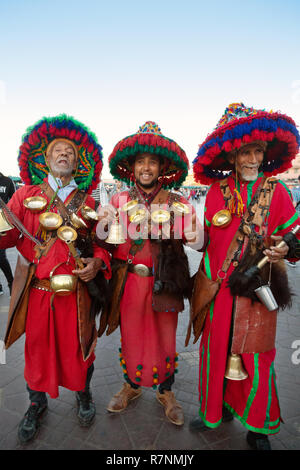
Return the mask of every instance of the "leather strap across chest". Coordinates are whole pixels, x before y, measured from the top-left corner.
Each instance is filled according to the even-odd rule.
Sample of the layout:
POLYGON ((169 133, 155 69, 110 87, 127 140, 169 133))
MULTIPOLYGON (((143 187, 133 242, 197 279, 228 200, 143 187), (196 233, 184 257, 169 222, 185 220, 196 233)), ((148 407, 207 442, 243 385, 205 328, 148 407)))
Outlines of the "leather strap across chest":
MULTIPOLYGON (((267 218, 273 195, 276 186, 277 180, 273 178, 263 178, 258 187, 254 195, 241 220, 239 227, 230 244, 224 261, 222 267, 217 274, 217 278, 220 280, 226 279, 226 274, 233 260, 238 249, 242 246, 245 236, 250 237, 254 232, 254 225, 258 226, 260 235, 264 230, 264 226, 267 218)), ((220 188, 223 194, 226 208, 228 207, 230 199, 233 197, 228 184, 227 179, 220 181, 220 188)))

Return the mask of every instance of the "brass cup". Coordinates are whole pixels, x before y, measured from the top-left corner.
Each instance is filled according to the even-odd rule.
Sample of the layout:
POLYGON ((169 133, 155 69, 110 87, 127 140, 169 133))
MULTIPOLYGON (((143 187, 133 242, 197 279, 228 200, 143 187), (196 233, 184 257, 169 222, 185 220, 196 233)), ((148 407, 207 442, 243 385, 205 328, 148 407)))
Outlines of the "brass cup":
POLYGON ((88 228, 86 224, 83 219, 82 219, 74 213, 72 213, 70 217, 71 222, 74 227, 79 229, 82 228, 88 228))
POLYGON ((57 267, 65 263, 58 263, 60 264, 56 265, 50 273, 49 280, 50 278, 50 285, 51 289, 56 295, 60 295, 62 296, 67 295, 76 290, 77 282, 77 277, 73 275, 69 274, 59 274, 55 275, 53 274, 57 267))
POLYGON ((122 212, 128 212, 128 216, 129 215, 133 214, 136 210, 138 205, 139 205, 138 200, 131 200, 125 204, 121 209, 122 212))
POLYGON ((41 225, 44 229, 48 231, 52 231, 58 229, 61 225, 63 223, 63 219, 62 218, 59 214, 51 212, 45 212, 39 216, 39 221, 41 225))
POLYGON ((72 227, 68 226, 61 226, 57 231, 57 236, 63 241, 67 243, 70 243, 76 240, 77 238, 77 232, 72 227))
POLYGON ((3 233, 10 230, 14 228, 14 226, 10 224, 5 215, 4 211, 1 208, 0 210, 0 233, 3 233))
POLYGON ((33 196, 35 197, 30 197, 26 198, 23 202, 24 206, 32 212, 39 212, 45 208, 47 204, 47 200, 45 198, 38 196, 33 196))
POLYGON ((171 207, 176 215, 180 215, 182 216, 190 213, 190 211, 189 207, 185 204, 181 202, 177 201, 173 203, 171 207))
POLYGON ((218 211, 216 214, 215 213, 212 219, 212 224, 217 227, 223 228, 227 227, 230 223, 232 219, 232 217, 230 211, 226 209, 218 211))
POLYGON ((135 223, 139 223, 145 220, 146 216, 146 210, 144 209, 138 209, 132 213, 129 217, 130 222, 135 223))
POLYGON ((152 221, 156 223, 157 224, 162 224, 168 222, 170 219, 170 215, 169 211, 161 209, 152 212, 151 217, 152 221))
POLYGON ((81 210, 81 213, 83 217, 87 220, 93 220, 97 221, 98 220, 98 216, 97 212, 88 206, 84 206, 81 210))

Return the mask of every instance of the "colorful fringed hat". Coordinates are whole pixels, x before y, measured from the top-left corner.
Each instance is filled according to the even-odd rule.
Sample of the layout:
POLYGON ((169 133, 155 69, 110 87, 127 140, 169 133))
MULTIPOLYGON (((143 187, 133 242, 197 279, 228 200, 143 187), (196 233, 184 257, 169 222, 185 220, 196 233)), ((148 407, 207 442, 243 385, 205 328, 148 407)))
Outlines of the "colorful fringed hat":
POLYGON ((103 165, 102 147, 98 143, 96 136, 85 126, 80 122, 69 116, 63 114, 55 117, 43 118, 34 125, 28 128, 22 139, 22 143, 19 150, 18 162, 22 181, 26 184, 31 184, 36 185, 41 183, 49 173, 49 169, 45 157, 48 146, 56 139, 66 139, 76 146, 78 157, 78 163, 76 173, 74 177, 79 189, 89 193, 96 188, 99 181, 103 165))
POLYGON ((112 176, 129 184, 133 181, 133 173, 129 158, 141 153, 150 153, 167 159, 168 165, 163 175, 159 179, 163 187, 168 188, 180 186, 185 179, 188 173, 189 163, 186 155, 184 151, 177 143, 163 135, 158 125, 152 121, 148 121, 144 125, 140 127, 137 133, 124 138, 116 144, 113 151, 109 157, 109 165, 112 176))
POLYGON ((244 145, 252 142, 261 141, 266 142, 267 144, 263 162, 261 169, 266 176, 276 175, 285 171, 292 166, 292 161, 296 156, 299 150, 300 138, 295 122, 288 116, 273 111, 257 110, 253 108, 248 108, 242 103, 233 103, 228 106, 213 132, 209 134, 205 141, 200 145, 197 155, 193 162, 193 167, 194 177, 197 182, 208 185, 227 176, 234 169, 226 158, 226 154, 244 145))

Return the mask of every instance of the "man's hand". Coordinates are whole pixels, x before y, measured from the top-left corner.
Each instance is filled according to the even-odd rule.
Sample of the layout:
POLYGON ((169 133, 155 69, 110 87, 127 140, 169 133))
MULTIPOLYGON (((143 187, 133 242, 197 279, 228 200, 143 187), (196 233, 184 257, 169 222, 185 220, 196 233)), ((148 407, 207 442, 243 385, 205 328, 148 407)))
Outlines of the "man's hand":
MULTIPOLYGON (((287 244, 285 244, 285 246, 281 248, 275 245, 267 249, 263 252, 266 256, 268 256, 270 262, 275 263, 284 258, 287 254, 289 250, 289 248, 287 244)), ((282 242, 282 237, 280 236, 276 236, 272 235, 271 238, 278 244, 281 240, 282 242)))
POLYGON ((195 213, 193 213, 189 224, 185 227, 183 231, 185 239, 186 239, 186 245, 194 249, 195 250, 199 250, 203 248, 204 240, 204 231, 200 224, 198 219, 197 218, 195 213))
POLYGON ((103 261, 99 258, 81 258, 82 262, 87 265, 82 269, 80 269, 72 270, 73 274, 78 275, 79 278, 85 282, 87 282, 93 279, 96 275, 99 270, 102 266, 103 265, 103 261))

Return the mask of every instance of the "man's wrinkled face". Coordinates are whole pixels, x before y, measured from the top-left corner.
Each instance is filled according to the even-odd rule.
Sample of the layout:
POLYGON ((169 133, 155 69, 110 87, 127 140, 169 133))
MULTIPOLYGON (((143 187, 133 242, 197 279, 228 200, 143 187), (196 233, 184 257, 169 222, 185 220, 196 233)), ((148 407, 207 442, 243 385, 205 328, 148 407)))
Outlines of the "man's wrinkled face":
POLYGON ((160 174, 161 166, 159 157, 155 155, 147 153, 145 153, 136 156, 133 166, 134 175, 137 183, 142 187, 148 189, 154 187, 157 182, 158 178, 160 174))
POLYGON ((70 176, 75 169, 77 162, 77 158, 74 149, 71 144, 64 141, 57 141, 53 146, 48 157, 49 165, 54 175, 59 177, 66 176, 70 176))
POLYGON ((245 182, 254 181, 256 180, 258 176, 259 168, 262 163, 264 155, 264 151, 263 147, 259 144, 249 144, 242 147, 237 153, 236 157, 232 156, 229 157, 229 161, 234 164, 235 163, 237 173, 240 180, 245 182))

